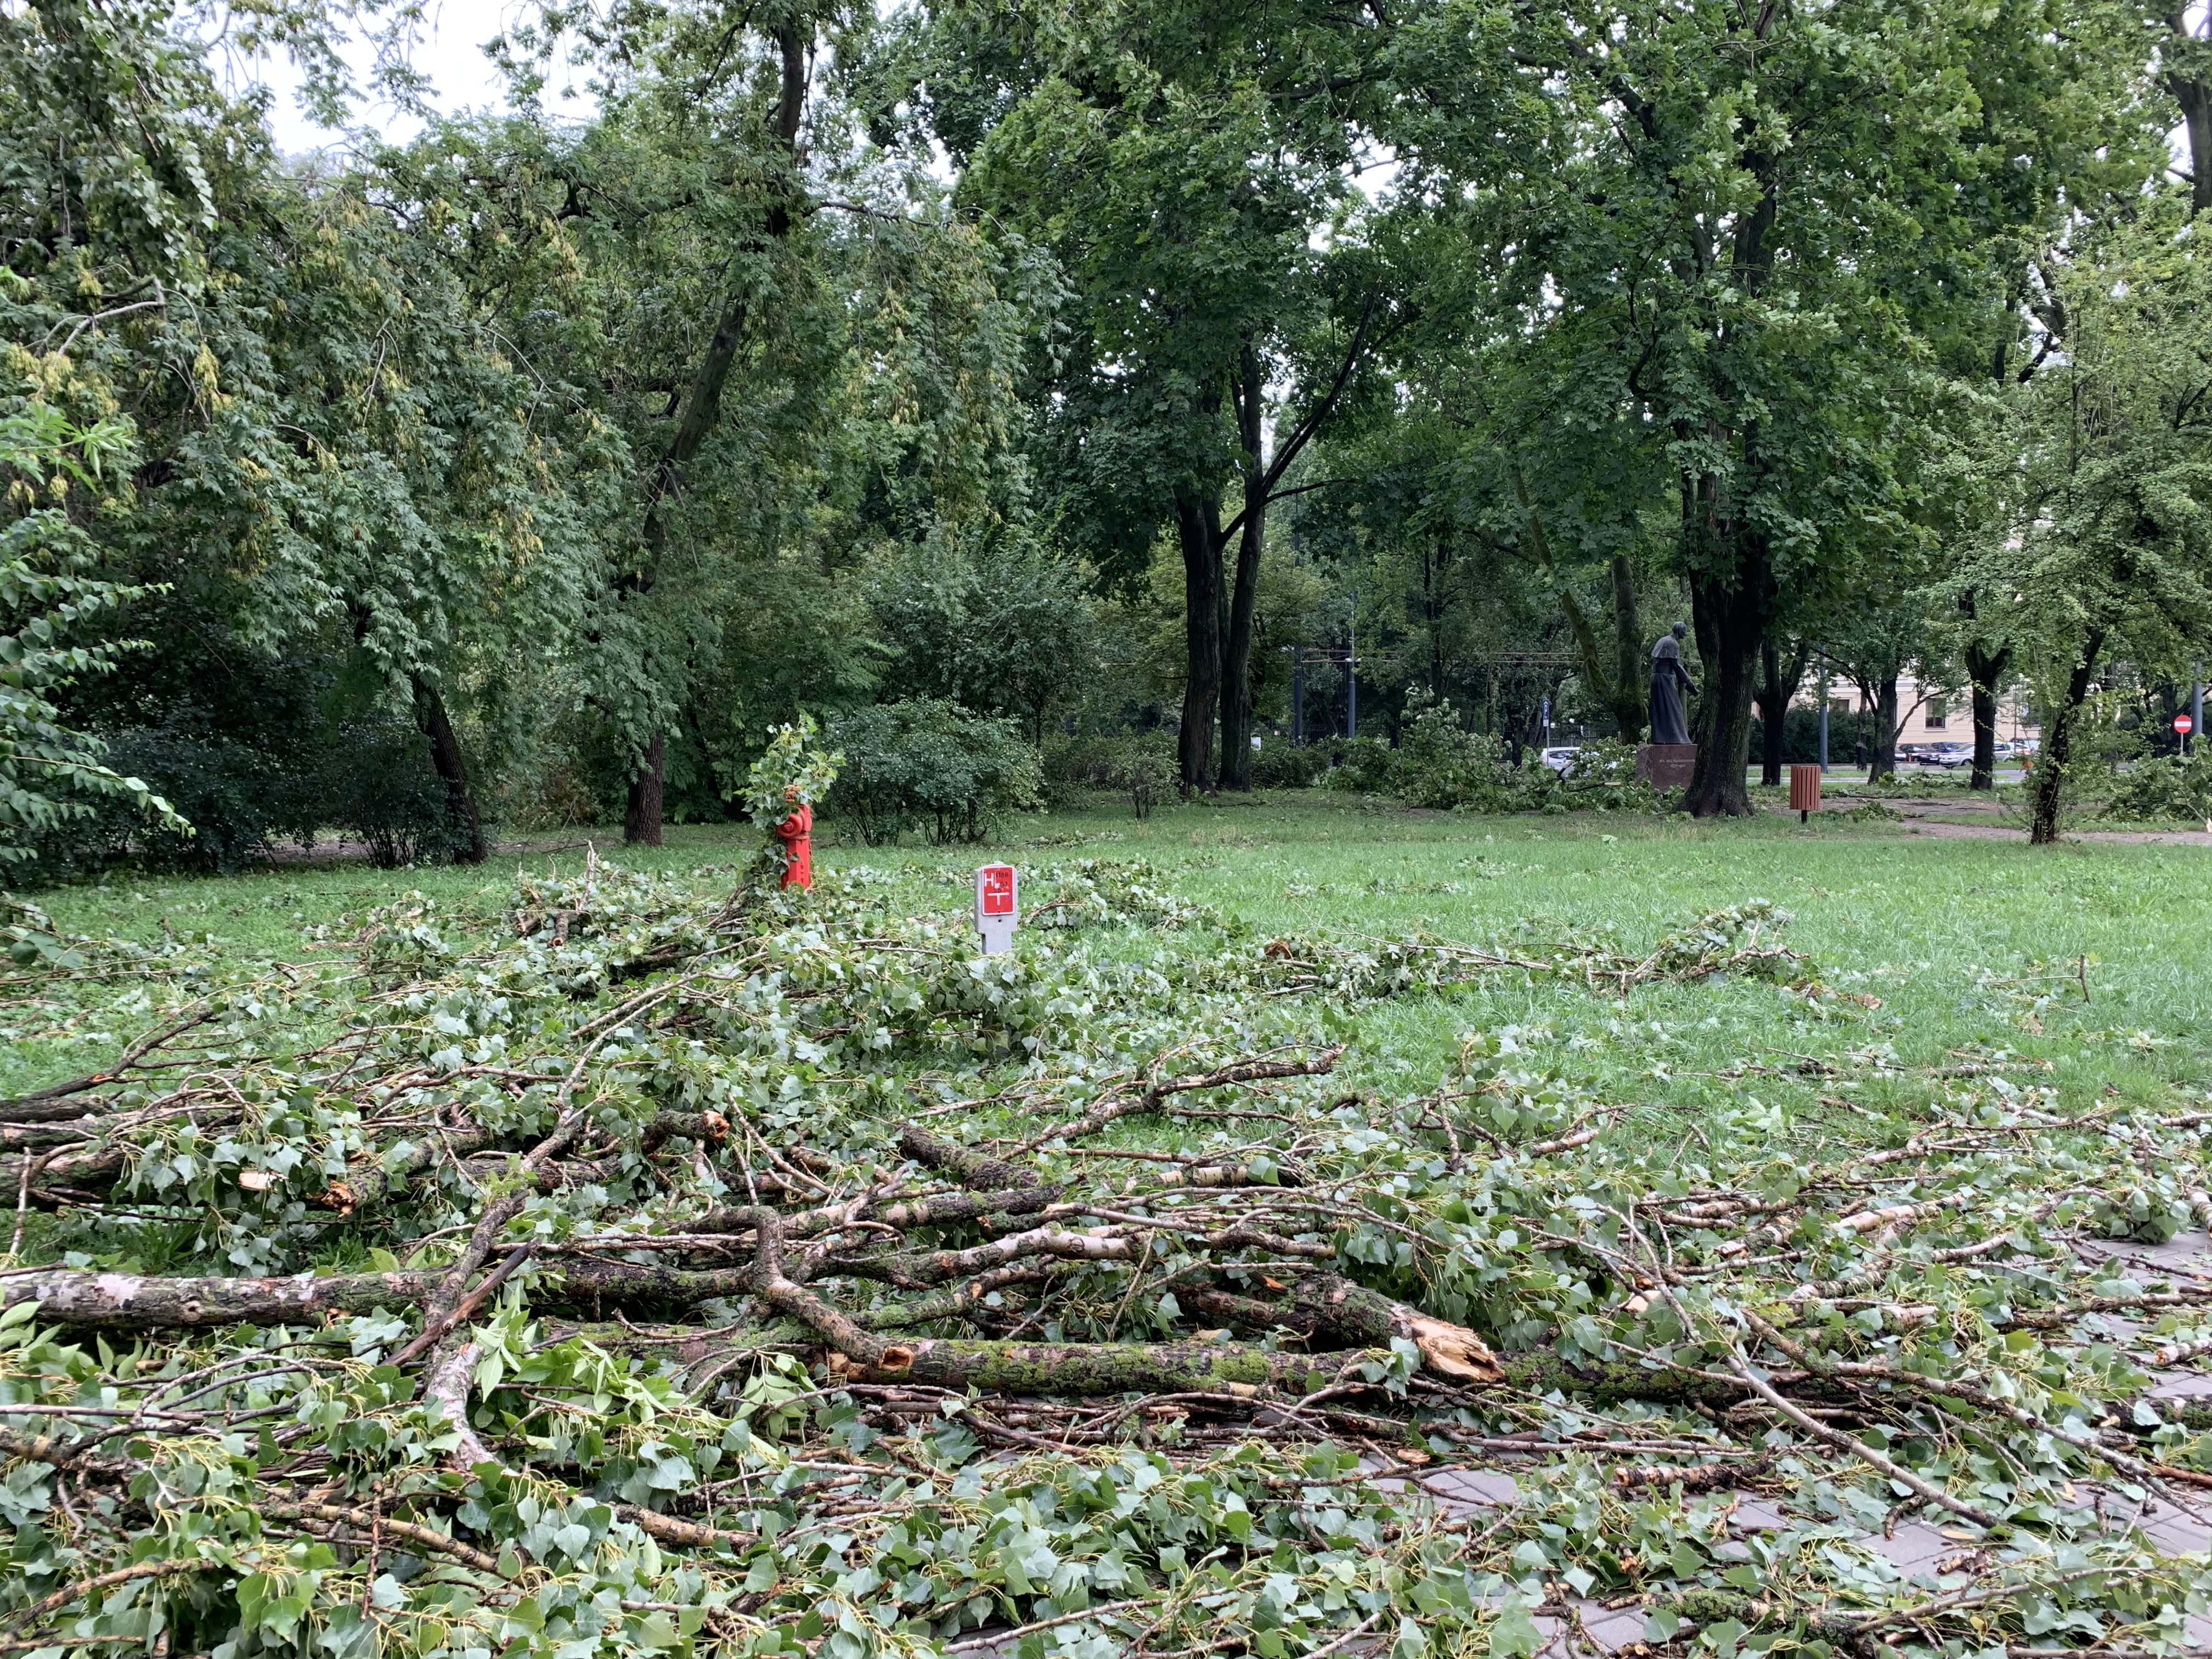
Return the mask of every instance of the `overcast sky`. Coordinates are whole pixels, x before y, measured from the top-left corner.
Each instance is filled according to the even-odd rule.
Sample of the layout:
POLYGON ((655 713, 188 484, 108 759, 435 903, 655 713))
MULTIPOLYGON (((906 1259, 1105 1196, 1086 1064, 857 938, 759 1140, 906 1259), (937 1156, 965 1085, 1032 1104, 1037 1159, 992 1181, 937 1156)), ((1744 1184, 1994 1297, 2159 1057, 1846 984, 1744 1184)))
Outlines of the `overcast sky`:
MULTIPOLYGON (((450 113, 506 108, 505 86, 482 51, 483 44, 501 33, 513 9, 512 0, 431 0, 427 31, 416 44, 411 61, 435 85, 437 106, 450 113)), ((287 60, 258 65, 257 74, 277 93, 270 120, 278 145, 288 154, 299 154, 327 145, 342 136, 313 123, 301 110, 295 94, 298 78, 287 60)), ((358 119, 386 138, 404 141, 417 130, 421 123, 374 100, 357 108, 358 119)), ((549 111, 575 115, 587 114, 590 102, 582 97, 563 97, 562 72, 557 65, 543 100, 549 111)), ((372 55, 365 43, 358 43, 353 59, 357 80, 367 83, 372 55)))

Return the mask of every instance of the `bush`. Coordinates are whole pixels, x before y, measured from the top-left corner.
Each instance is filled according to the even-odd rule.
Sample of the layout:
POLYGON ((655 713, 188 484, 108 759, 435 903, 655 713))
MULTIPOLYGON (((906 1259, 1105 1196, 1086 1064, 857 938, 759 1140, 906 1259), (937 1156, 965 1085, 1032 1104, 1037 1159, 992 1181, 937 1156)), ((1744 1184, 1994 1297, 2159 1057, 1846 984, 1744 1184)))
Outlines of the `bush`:
POLYGON ((1532 760, 1519 769, 1510 765, 1500 741, 1465 730, 1449 702, 1415 694, 1398 748, 1373 738, 1361 738, 1340 746, 1338 764, 1322 779, 1326 787, 1390 796, 1418 807, 1485 813, 1586 810, 1660 810, 1658 793, 1634 779, 1635 749, 1615 740, 1585 745, 1563 775, 1532 760))
POLYGON ((1310 743, 1295 747, 1285 738, 1267 740, 1254 758, 1253 781, 1256 787, 1270 788, 1300 788, 1310 787, 1328 769, 1332 760, 1328 747, 1310 743))
POLYGON ((287 754, 179 725, 123 733, 110 746, 113 765, 145 779, 167 798, 194 829, 189 836, 139 818, 118 823, 131 831, 140 857, 151 866, 229 873, 266 858, 278 841, 313 843, 319 817, 312 759, 303 764, 299 750, 287 754))
POLYGON ((1156 805, 1179 790, 1180 771, 1171 738, 1163 733, 1134 734, 1115 739, 1104 753, 1100 783, 1129 802, 1136 819, 1147 819, 1156 805))
POLYGON ((2139 761, 2117 778, 2101 814, 2106 817, 2128 820, 2212 822, 2212 759, 2201 744, 2191 757, 2162 756, 2139 761))
POLYGON ((365 843, 372 862, 380 868, 447 861, 471 846, 465 818, 453 806, 445 785, 429 764, 424 739, 410 725, 364 720, 342 727, 325 793, 331 820, 349 836, 365 843))
POLYGON ((835 818, 850 822, 869 846, 893 844, 903 832, 921 825, 937 845, 981 841, 1005 813, 1040 805, 1042 776, 1038 754, 1012 720, 976 715, 944 699, 918 698, 871 707, 841 717, 831 724, 826 746, 842 752, 844 765, 824 799, 824 810, 835 818))
POLYGON ((267 858, 278 841, 312 842, 319 819, 317 733, 309 731, 289 750, 275 750, 212 728, 205 711, 186 707, 161 726, 125 729, 107 739, 106 763, 125 775, 137 776, 173 804, 184 823, 150 817, 125 801, 101 800, 92 811, 58 825, 36 843, 35 879, 63 881, 126 861, 158 870, 228 874, 267 858))
POLYGON ((1341 744, 1337 764, 1322 780, 1328 787, 1389 795, 1419 807, 1499 812, 1515 810, 1522 787, 1520 775, 1509 763, 1498 740, 1466 730, 1451 702, 1417 692, 1410 700, 1399 746, 1395 749, 1376 738, 1363 738, 1341 744))
POLYGON ((1136 818, 1147 818, 1155 806, 1179 788, 1180 775, 1172 734, 1161 731, 1072 738, 1054 745, 1043 759, 1043 774, 1048 797, 1055 805, 1073 805, 1085 794, 1107 791, 1128 801, 1136 818))

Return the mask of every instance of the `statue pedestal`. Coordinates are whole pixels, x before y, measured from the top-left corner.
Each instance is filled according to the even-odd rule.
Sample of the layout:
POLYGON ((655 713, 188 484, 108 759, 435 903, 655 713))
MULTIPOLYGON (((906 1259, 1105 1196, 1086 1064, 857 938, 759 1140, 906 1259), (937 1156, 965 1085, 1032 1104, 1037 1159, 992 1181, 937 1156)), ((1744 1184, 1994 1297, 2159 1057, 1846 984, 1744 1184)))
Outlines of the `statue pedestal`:
POLYGON ((1637 752, 1634 776, 1638 781, 1646 782, 1657 789, 1686 788, 1692 779, 1698 749, 1696 744, 1648 744, 1640 745, 1637 752))

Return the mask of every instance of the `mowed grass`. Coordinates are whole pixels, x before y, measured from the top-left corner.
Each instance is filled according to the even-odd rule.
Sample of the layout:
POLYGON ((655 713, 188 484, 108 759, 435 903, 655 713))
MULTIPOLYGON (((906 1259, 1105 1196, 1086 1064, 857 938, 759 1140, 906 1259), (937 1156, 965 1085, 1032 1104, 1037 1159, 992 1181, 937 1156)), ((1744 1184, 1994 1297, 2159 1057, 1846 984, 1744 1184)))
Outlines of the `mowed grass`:
MULTIPOLYGON (((1708 911, 1765 899, 1790 915, 1781 939, 1811 958, 1826 996, 1735 976, 1599 994, 1554 979, 1504 973, 1442 993, 1310 1011, 1314 1035, 1348 1042, 1347 1083, 1412 1093, 1433 1087, 1467 1033, 1510 1029, 1543 1062, 1576 1072, 1689 1146, 1703 1116, 1757 1099, 1818 1137, 1850 1134, 1871 1111, 1906 1110, 1934 1090, 1986 1087, 1924 1074, 1994 1051, 2050 1063, 2012 1073, 2075 1109, 2107 1092, 2154 1100, 2212 1081, 2201 1036, 2212 1016, 2212 854, 2191 847, 2088 843, 2049 848, 1924 836, 1894 826, 1771 817, 1739 824, 1602 815, 1489 818, 1414 812, 1304 794, 1163 808, 1142 823, 1114 808, 1021 817, 987 848, 866 848, 823 838, 817 862, 904 872, 916 906, 963 907, 963 890, 948 879, 988 855, 1018 863, 1036 890, 1054 868, 1083 858, 1142 861, 1162 884, 1210 906, 1231 926, 1206 948, 1255 951, 1273 939, 1433 939, 1535 946, 1602 936, 1640 951, 1708 911), (1842 1066, 1843 1077, 1802 1070, 1806 1056, 1842 1066)), ((368 910, 414 890, 434 900, 447 928, 462 934, 498 927, 518 872, 579 867, 581 844, 460 868, 286 867, 219 880, 128 876, 38 896, 64 932, 154 941, 167 933, 197 939, 226 975, 276 961, 343 960, 343 942, 368 910)), ((160 988, 36 984, 18 975, 0 1030, 9 1040, 0 1094, 95 1065, 156 1018, 160 988)), ((743 827, 677 828, 659 850, 599 843, 603 857, 724 890, 752 842, 743 827)), ((1157 940, 1090 935, 1094 949, 1150 951, 1157 940)))

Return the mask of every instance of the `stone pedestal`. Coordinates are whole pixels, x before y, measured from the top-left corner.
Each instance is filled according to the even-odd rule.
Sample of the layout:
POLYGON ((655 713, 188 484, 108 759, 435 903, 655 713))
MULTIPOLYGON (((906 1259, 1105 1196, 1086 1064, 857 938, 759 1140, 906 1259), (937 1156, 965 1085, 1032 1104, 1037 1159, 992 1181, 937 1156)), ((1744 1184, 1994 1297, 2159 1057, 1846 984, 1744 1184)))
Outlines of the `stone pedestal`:
POLYGON ((1645 744, 1638 749, 1634 777, 1659 789, 1685 788, 1692 782, 1698 746, 1695 744, 1645 744))

